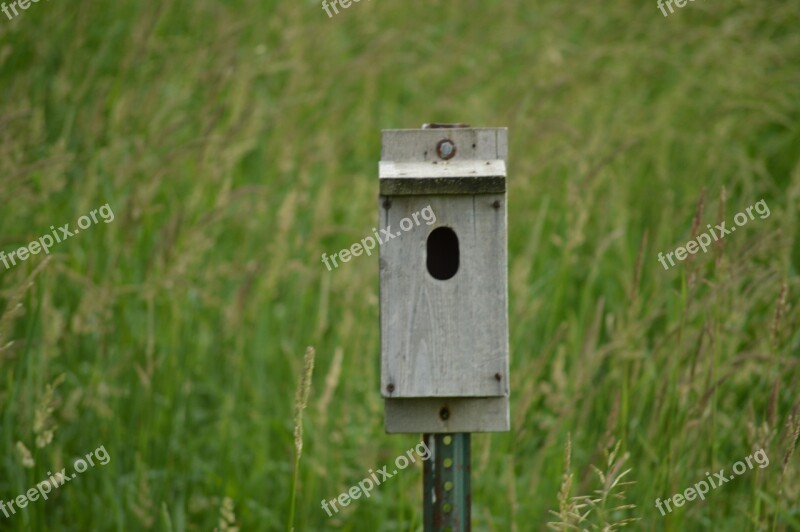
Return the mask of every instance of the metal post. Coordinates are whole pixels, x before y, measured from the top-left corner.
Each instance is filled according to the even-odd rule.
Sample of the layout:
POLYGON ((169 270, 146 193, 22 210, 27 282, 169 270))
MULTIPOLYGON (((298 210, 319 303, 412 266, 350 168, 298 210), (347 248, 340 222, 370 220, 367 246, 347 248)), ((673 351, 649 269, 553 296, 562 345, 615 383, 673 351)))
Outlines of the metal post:
POLYGON ((471 500, 470 477, 471 468, 470 453, 470 433, 457 433, 453 434, 424 434, 424 440, 433 455, 424 462, 423 495, 424 525, 425 532, 462 532, 471 530, 470 514, 471 500))

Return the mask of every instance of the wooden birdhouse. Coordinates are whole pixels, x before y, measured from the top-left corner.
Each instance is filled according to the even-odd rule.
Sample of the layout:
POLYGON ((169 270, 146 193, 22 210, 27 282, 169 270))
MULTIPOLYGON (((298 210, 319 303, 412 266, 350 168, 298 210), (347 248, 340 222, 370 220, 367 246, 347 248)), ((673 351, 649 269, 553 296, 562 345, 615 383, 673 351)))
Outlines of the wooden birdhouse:
POLYGON ((387 432, 415 432, 438 433, 509 431, 509 365, 507 299, 507 216, 506 197, 507 129, 499 128, 445 127, 415 130, 383 130, 382 153, 379 170, 380 184, 379 212, 381 231, 385 239, 380 246, 381 393, 385 399, 387 432))

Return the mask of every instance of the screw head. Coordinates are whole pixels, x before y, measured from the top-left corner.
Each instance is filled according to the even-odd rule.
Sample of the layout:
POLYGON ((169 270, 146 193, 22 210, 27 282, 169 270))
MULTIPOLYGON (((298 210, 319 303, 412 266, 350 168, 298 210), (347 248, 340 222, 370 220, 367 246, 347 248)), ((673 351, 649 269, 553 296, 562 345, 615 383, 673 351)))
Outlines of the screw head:
POLYGON ((389 393, 393 393, 395 389, 395 388, 394 384, 391 383, 387 385, 387 390, 389 393))
POLYGON ((444 160, 448 160, 452 158, 456 155, 457 150, 455 144, 449 139, 445 139, 438 142, 436 148, 437 154, 440 158, 444 160))
POLYGON ((498 372, 499 373, 495 373, 494 378, 495 376, 495 380, 500 381, 501 381, 502 377, 502 375, 498 372))
POLYGON ((439 413, 439 415, 442 420, 446 420, 449 419, 450 415, 449 409, 446 407, 442 407, 439 413))
POLYGON ((492 204, 492 205, 495 209, 499 209, 501 205, 501 204, 500 200, 495 200, 492 204))
POLYGON ((383 207, 388 210, 391 206, 392 201, 388 198, 386 198, 383 202, 383 207))

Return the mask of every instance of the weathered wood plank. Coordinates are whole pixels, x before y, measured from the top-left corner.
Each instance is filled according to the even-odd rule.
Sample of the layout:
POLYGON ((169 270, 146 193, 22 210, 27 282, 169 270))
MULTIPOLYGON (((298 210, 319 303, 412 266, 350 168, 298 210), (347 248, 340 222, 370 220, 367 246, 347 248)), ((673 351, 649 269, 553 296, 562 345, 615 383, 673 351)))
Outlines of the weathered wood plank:
POLYGON ((508 398, 419 398, 415 399, 385 399, 385 432, 390 433, 406 433, 413 432, 432 433, 489 432, 501 432, 510 430, 510 416, 508 398), (442 419, 442 409, 447 409, 446 419, 442 419))
POLYGON ((501 193, 506 191, 505 164, 504 160, 487 160, 485 161, 453 161, 407 162, 398 163, 393 161, 381 162, 379 166, 381 195, 420 195, 451 194, 478 194, 501 193))
POLYGON ((507 128, 469 128, 467 129, 435 129, 413 130, 382 130, 382 161, 407 162, 415 162, 438 161, 436 146, 439 141, 446 138, 452 140, 456 147, 456 154, 449 162, 464 160, 484 160, 507 159, 507 128), (408 134, 413 131, 413 135, 408 134))
POLYGON ((506 214, 504 194, 470 196, 394 196, 388 209, 381 205, 384 216, 380 226, 399 236, 380 247, 382 339, 382 391, 386 397, 499 396, 507 394, 507 297, 505 218, 506 214), (459 240, 459 269, 452 279, 440 282, 428 273, 426 261, 426 242, 431 230, 443 226, 451 227, 459 240), (423 224, 407 232, 399 232, 401 219, 428 206, 433 210, 437 220, 430 226, 423 224))

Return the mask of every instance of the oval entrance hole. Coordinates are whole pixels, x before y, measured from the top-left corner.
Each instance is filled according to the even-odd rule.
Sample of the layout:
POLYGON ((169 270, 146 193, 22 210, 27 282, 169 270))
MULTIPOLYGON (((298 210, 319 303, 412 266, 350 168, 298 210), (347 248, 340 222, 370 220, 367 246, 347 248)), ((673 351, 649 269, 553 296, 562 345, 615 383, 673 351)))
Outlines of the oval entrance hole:
POLYGON ((429 235, 427 239, 427 269, 431 276, 438 280, 447 280, 453 277, 457 273, 459 265, 459 247, 457 235, 450 227, 440 227, 433 230, 429 235))

